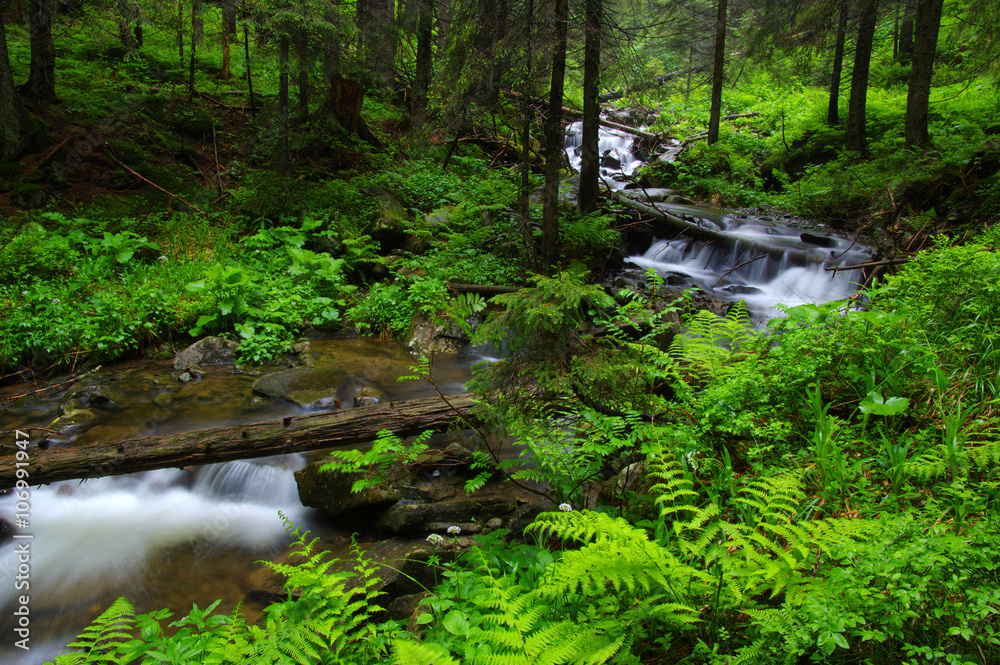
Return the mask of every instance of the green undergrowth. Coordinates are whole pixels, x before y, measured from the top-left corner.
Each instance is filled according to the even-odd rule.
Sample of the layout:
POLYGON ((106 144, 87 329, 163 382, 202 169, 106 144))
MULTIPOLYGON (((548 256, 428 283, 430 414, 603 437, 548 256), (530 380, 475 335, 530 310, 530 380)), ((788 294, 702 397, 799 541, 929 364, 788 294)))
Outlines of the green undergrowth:
MULTIPOLYGON (((540 515, 522 534, 501 530, 482 536, 453 562, 432 558, 443 580, 422 603, 410 631, 377 618, 376 567, 356 553, 354 583, 327 573, 330 563, 301 535, 293 547, 302 562, 275 568, 289 577, 289 598, 268 608, 265 621, 248 627, 239 613, 215 618, 195 608, 169 638, 157 627, 163 612, 136 618, 121 599, 71 646, 84 650, 56 661, 161 662, 237 662, 248 655, 267 663, 743 663, 990 662, 1000 657, 1000 427, 1000 357, 996 290, 1000 268, 994 233, 960 246, 941 238, 892 278, 854 300, 788 308, 766 331, 753 331, 741 306, 722 317, 662 299, 656 278, 652 294, 622 293, 617 301, 587 281, 582 267, 532 281, 533 287, 496 298, 503 306, 476 333, 483 340, 506 334, 507 358, 479 368, 475 388, 491 396, 482 403, 482 422, 513 437, 515 454, 501 457, 484 443, 474 465, 487 475, 500 472, 512 482, 537 482, 560 510, 540 515), (609 470, 627 469, 625 480, 595 498, 591 484, 609 470)), ((336 458, 331 467, 383 472, 418 455, 388 431, 370 452, 336 458)), ((446 305, 435 316, 464 316, 470 308, 446 305)), ((413 369, 428 378, 427 361, 413 369)))

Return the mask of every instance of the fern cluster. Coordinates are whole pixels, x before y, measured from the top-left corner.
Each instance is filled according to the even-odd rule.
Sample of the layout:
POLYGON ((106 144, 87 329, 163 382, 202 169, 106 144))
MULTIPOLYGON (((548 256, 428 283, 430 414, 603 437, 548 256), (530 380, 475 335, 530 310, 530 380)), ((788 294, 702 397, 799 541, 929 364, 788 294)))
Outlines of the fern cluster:
POLYGON ((128 599, 119 598, 68 646, 79 651, 55 657, 54 665, 79 665, 83 663, 155 665, 165 663, 188 664, 194 662, 219 665, 241 663, 292 665, 374 663, 388 656, 389 643, 398 629, 392 622, 376 626, 369 621, 382 609, 375 602, 380 593, 374 564, 364 558, 358 545, 351 546, 356 563, 351 571, 329 572, 335 561, 324 551, 315 549, 318 539, 308 540, 308 532, 302 534, 283 517, 293 538, 292 556, 302 559, 296 564, 263 563, 287 578, 288 600, 268 606, 259 624, 248 625, 237 607, 230 616, 210 615, 220 601, 201 611, 196 604, 187 616, 169 625, 180 630, 168 637, 158 622, 171 616, 167 610, 136 616, 128 599))

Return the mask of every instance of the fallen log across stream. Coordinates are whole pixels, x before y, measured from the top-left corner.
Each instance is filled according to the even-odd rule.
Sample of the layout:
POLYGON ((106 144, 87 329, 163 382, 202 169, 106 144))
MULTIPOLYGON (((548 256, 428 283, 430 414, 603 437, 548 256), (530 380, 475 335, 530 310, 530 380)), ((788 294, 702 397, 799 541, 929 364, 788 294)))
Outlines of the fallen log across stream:
POLYGON ((73 445, 67 447, 28 451, 28 460, 17 460, 13 452, 0 458, 0 491, 15 487, 18 469, 26 469, 28 475, 24 478, 31 486, 64 480, 92 478, 165 468, 214 463, 357 444, 374 440, 380 430, 390 430, 402 437, 420 434, 425 430, 446 431, 459 417, 473 422, 470 411, 475 402, 470 393, 447 397, 447 402, 439 397, 382 403, 374 406, 314 414, 287 417, 277 420, 196 431, 140 437, 113 442, 73 445))
POLYGON ((614 200, 642 214, 657 220, 665 227, 685 234, 696 239, 704 241, 726 241, 726 234, 701 225, 694 221, 690 221, 659 206, 652 202, 646 203, 638 201, 629 197, 620 191, 610 189, 609 193, 614 200))

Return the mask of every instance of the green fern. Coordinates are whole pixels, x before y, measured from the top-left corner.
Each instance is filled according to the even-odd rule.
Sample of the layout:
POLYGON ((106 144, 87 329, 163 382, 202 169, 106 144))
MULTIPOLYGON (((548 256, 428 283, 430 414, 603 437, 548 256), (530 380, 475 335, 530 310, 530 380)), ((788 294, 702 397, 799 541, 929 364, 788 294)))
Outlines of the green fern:
POLYGON ((77 665, 81 663, 98 663, 102 665, 119 665, 131 661, 123 655, 123 645, 132 638, 131 632, 135 619, 134 607, 127 599, 122 597, 114 601, 109 608, 93 621, 68 647, 82 649, 82 652, 56 656, 55 665, 77 665))
POLYGON ((738 349, 753 338, 754 333, 746 306, 741 300, 732 306, 724 317, 705 310, 699 310, 686 318, 684 334, 676 335, 670 345, 669 354, 677 363, 685 365, 691 373, 703 380, 716 376, 724 365, 731 361, 738 349))

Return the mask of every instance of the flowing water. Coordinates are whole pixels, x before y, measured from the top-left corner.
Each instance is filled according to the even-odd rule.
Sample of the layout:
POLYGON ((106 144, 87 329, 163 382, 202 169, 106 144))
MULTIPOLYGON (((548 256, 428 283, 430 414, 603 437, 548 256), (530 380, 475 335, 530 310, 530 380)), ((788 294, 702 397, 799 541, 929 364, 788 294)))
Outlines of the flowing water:
MULTIPOLYGON (((246 597, 252 589, 250 561, 279 553, 288 542, 278 510, 299 525, 330 527, 299 502, 292 473, 307 462, 302 454, 57 484, 32 489, 30 515, 31 550, 30 567, 31 652, 13 648, 16 559, 12 540, 0 543, 0 664, 25 665, 51 658, 117 596, 127 595, 140 612, 167 607, 182 615, 195 601, 201 608, 222 597, 221 612, 229 612, 238 601, 251 622, 263 608, 246 597)), ((830 272, 826 268, 863 262, 869 252, 826 229, 811 229, 807 237, 801 228, 703 207, 656 202, 652 204, 723 234, 722 240, 706 243, 679 237, 656 239, 645 252, 628 259, 638 267, 655 270, 673 285, 694 288, 722 301, 745 300, 758 320, 772 316, 774 303, 820 302, 850 295, 861 275, 856 271, 830 272)), ((170 376, 169 362, 142 361, 118 366, 100 376, 124 397, 114 409, 99 410, 89 430, 54 440, 53 445, 72 445, 262 421, 303 413, 301 407, 252 395, 253 373, 234 374, 231 368, 209 368, 208 376, 179 388, 170 376)), ((337 393, 346 409, 361 388, 374 388, 390 401, 433 395, 431 387, 418 381, 396 382, 413 362, 397 344, 361 339, 312 341, 318 367, 342 369, 344 380, 337 393)), ((602 178, 608 186, 623 190, 641 161, 632 153, 632 135, 601 129, 602 178)), ((0 430, 46 425, 57 415, 62 394, 57 391, 46 397, 22 399, 0 412, 0 430)), ((461 392, 473 359, 436 359, 435 378, 445 393, 461 392)), ((566 137, 570 159, 579 167, 579 123, 573 123, 566 137)), ((15 511, 13 496, 1 496, 0 519, 12 523, 15 511)), ((0 397, 25 392, 33 387, 15 386, 0 390, 0 397)), ((646 191, 630 190, 631 196, 644 197, 646 191)))
MULTIPOLYGON (((18 564, 12 539, 0 546, 0 663, 25 665, 51 658, 115 598, 125 594, 141 612, 168 607, 182 617, 193 601, 203 607, 223 597, 219 611, 228 612, 240 601, 250 622, 264 607, 246 598, 252 588, 253 561, 280 553, 288 541, 278 510, 297 524, 312 528, 330 528, 317 513, 301 505, 292 473, 307 462, 304 455, 293 455, 63 483, 32 488, 30 504, 30 589, 18 591, 13 587, 18 564), (13 615, 17 595, 30 595, 31 652, 14 648, 13 615)), ((210 367, 208 376, 182 387, 165 407, 153 402, 163 391, 176 389, 169 362, 139 361, 118 366, 99 377, 125 397, 117 408, 99 411, 93 428, 52 445, 82 445, 88 441, 201 429, 237 423, 268 420, 305 412, 294 405, 253 396, 250 388, 256 376, 233 374, 233 367, 210 367)), ((311 342, 317 368, 341 367, 345 378, 338 391, 346 408, 360 388, 375 388, 387 401, 432 396, 433 388, 421 381, 396 382, 413 362, 398 344, 359 338, 311 342)), ((0 412, 0 431, 31 425, 43 426, 55 417, 62 394, 57 392, 43 399, 16 402, 0 412)), ((474 358, 438 357, 433 371, 439 387, 446 393, 460 393, 474 358)), ((14 496, 0 496, 0 518, 11 525, 15 518, 14 496)), ((5 395, 27 392, 32 386, 5 386, 5 395)))
MULTIPOLYGON (((675 287, 696 289, 709 297, 728 302, 744 300, 756 324, 780 315, 773 305, 818 303, 849 297, 865 279, 860 269, 830 270, 864 263, 871 255, 871 249, 822 225, 811 225, 807 228, 704 206, 665 203, 669 190, 636 188, 633 182, 636 169, 643 165, 634 148, 635 137, 622 131, 602 127, 599 134, 600 173, 604 184, 640 202, 717 232, 720 238, 710 242, 690 239, 675 232, 668 237, 655 240, 645 252, 629 257, 628 261, 643 269, 653 269, 675 287)), ((565 145, 572 167, 580 170, 582 122, 568 125, 565 145)), ((669 152, 677 147, 665 144, 660 147, 669 152)))

